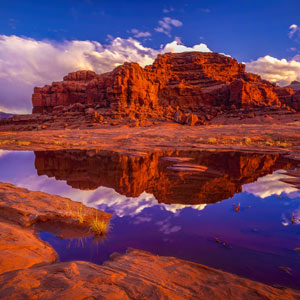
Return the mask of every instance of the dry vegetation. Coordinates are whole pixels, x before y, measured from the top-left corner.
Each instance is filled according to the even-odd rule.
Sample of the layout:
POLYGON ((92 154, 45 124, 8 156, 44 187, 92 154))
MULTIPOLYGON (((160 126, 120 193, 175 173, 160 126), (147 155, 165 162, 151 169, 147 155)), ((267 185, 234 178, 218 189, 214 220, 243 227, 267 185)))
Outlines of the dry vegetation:
POLYGON ((87 215, 84 210, 84 207, 81 203, 81 205, 78 209, 73 211, 67 203, 67 205, 66 216, 71 218, 75 220, 80 224, 88 224, 89 227, 89 231, 93 233, 96 236, 104 236, 109 232, 110 228, 110 220, 99 218, 97 214, 93 216, 87 215))
POLYGON ((101 219, 100 218, 99 220, 97 215, 91 219, 90 222, 90 230, 95 234, 93 235, 100 236, 104 236, 109 232, 110 228, 110 223, 101 219))

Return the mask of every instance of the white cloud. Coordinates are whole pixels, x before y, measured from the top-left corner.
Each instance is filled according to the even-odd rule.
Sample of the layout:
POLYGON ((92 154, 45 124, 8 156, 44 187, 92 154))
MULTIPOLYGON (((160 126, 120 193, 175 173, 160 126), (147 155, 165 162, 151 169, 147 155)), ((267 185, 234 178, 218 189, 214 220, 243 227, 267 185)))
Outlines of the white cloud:
POLYGON ((169 13, 175 10, 173 7, 168 7, 170 8, 165 8, 163 9, 163 13, 169 13))
POLYGON ((296 56, 291 60, 282 59, 278 59, 267 55, 268 56, 258 58, 257 60, 246 63, 246 71, 249 72, 259 74, 262 78, 272 82, 276 82, 282 86, 288 85, 291 81, 296 80, 300 80, 300 61, 297 61, 300 57, 296 56))
POLYGON ((151 64, 158 54, 169 52, 198 51, 210 51, 205 44, 200 44, 189 48, 174 41, 163 46, 158 50, 144 46, 138 41, 132 38, 125 39, 111 37, 106 46, 95 41, 73 41, 55 42, 47 40, 39 41, 29 38, 24 37, 0 35, 0 110, 22 113, 31 112, 31 96, 34 86, 42 86, 46 84, 50 84, 54 81, 60 81, 67 73, 78 70, 83 69, 93 70, 98 73, 107 72, 126 61, 136 62, 143 66, 151 64))
POLYGON ((164 17, 163 19, 158 21, 159 25, 159 26, 155 28, 155 31, 165 34, 170 37, 171 37, 171 35, 170 33, 172 29, 172 27, 179 27, 183 25, 184 24, 180 21, 176 19, 173 19, 169 17, 164 17))
POLYGON ((290 29, 289 34, 288 33, 290 40, 296 33, 300 34, 300 27, 298 25, 294 24, 293 24, 288 28, 290 29))
POLYGON ((180 45, 182 45, 183 44, 181 38, 182 37, 175 36, 174 38, 174 42, 175 41, 180 45))
POLYGON ((137 38, 141 38, 150 37, 151 35, 151 33, 149 32, 142 32, 137 29, 136 30, 135 28, 131 30, 131 33, 135 35, 133 36, 137 38))
POLYGON ((187 52, 196 51, 207 52, 211 52, 211 51, 207 46, 206 44, 201 43, 197 45, 191 46, 193 47, 188 47, 179 43, 177 42, 179 41, 173 41, 173 42, 166 44, 162 51, 162 53, 172 52, 174 53, 187 52))

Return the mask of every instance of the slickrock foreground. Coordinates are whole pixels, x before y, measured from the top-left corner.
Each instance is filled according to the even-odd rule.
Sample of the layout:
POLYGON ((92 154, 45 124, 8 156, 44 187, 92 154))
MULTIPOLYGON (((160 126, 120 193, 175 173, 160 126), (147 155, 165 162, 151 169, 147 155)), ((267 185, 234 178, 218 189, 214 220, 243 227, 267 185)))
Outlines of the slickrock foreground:
POLYGON ((129 250, 125 255, 113 255, 112 260, 105 263, 101 266, 86 262, 76 262, 60 263, 2 274, 0 278, 0 299, 41 299, 45 300, 60 299, 64 300, 71 299, 109 299, 135 300, 142 299, 168 299, 177 300, 182 299, 209 300, 224 299, 239 300, 243 299, 252 300, 264 299, 273 300, 292 300, 300 299, 300 292, 294 290, 274 288, 269 286, 201 265, 170 257, 161 257, 137 250, 129 250))
MULTIPOLYGON (((130 250, 127 254, 121 255, 116 254, 112 255, 112 260, 105 263, 101 266, 86 262, 79 261, 59 263, 55 251, 47 244, 38 239, 36 231, 42 223, 47 230, 51 232, 51 222, 54 222, 55 234, 65 234, 65 228, 61 228, 63 224, 72 231, 87 229, 85 224, 78 224, 76 212, 80 209, 81 205, 68 199, 39 192, 33 192, 5 183, 0 183, 0 238, 0 299, 22 300, 27 299, 41 299, 45 300, 60 299, 66 300, 87 299, 186 299, 234 299, 253 299, 300 300, 300 291, 284 288, 277 288, 243 278, 198 264, 170 257, 161 257, 136 250, 130 250)), ((94 214, 96 210, 84 207, 84 213, 87 217, 94 214)), ((97 211, 98 216, 107 219, 111 216, 103 212, 97 211)))
POLYGON ((47 244, 36 237, 34 230, 30 228, 26 228, 3 222, 0 222, 0 274, 11 271, 15 270, 28 268, 37 264, 46 263, 50 263, 57 260, 57 256, 55 251, 47 244))
MULTIPOLYGON (((1 218, 20 225, 23 226, 28 227, 34 224, 49 221, 57 221, 75 226, 78 222, 77 214, 80 210, 82 208, 87 219, 97 214, 99 218, 102 218, 108 220, 111 216, 111 215, 93 208, 83 207, 81 203, 78 203, 62 197, 41 192, 34 192, 26 189, 15 187, 14 185, 0 182, 0 206, 1 218)), ((81 226, 85 226, 84 222, 81 226)))
POLYGON ((88 232, 89 228, 86 223, 79 224, 78 213, 82 208, 82 213, 88 218, 97 214, 100 219, 108 220, 111 215, 101 211, 86 207, 82 207, 80 203, 74 202, 66 198, 39 192, 34 192, 5 183, 0 183, 0 274, 14 270, 28 268, 37 264, 46 264, 57 260, 56 252, 46 243, 42 241, 37 237, 36 228, 43 226, 50 232, 54 230, 62 236, 83 235, 92 234, 88 232), (55 226, 51 226, 51 222, 56 222, 55 226))

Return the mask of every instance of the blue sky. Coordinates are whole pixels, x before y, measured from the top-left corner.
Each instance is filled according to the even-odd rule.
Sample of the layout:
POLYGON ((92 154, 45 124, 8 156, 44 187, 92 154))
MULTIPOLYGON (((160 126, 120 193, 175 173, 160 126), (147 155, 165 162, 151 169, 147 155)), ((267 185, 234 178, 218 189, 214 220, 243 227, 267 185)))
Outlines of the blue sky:
POLYGON ((133 35, 129 31, 135 28, 143 32, 151 32, 151 40, 142 39, 143 45, 156 48, 173 39, 167 35, 155 31, 159 20, 166 16, 181 21, 183 26, 173 28, 171 32, 172 37, 176 36, 180 37, 183 43, 189 46, 203 42, 214 51, 227 53, 241 61, 249 61, 268 54, 280 58, 291 58, 295 52, 288 49, 300 46, 294 39, 288 39, 289 25, 300 23, 300 1, 265 0, 237 1, 216 0, 212 1, 121 1, 98 1, 94 0, 72 1, 30 1, 14 0, 6 1, 2 0, 0 14, 0 34, 24 36, 39 40, 43 39, 60 40, 94 40, 103 43, 107 43, 107 35, 125 38, 133 35))
POLYGON ((205 49, 229 55, 241 62, 245 62, 247 71, 258 73, 265 79, 285 85, 294 80, 300 80, 300 1, 294 0, 259 0, 239 0, 227 0, 141 1, 130 1, 62 0, 42 1, 0 0, 0 110, 13 111, 17 106, 20 111, 31 111, 31 94, 33 87, 61 79, 66 73, 84 68, 92 69, 99 73, 110 70, 126 60, 139 62, 142 66, 151 62, 159 52, 179 51, 177 45, 183 44, 182 52, 191 47, 202 44, 197 50, 207 51, 205 49))

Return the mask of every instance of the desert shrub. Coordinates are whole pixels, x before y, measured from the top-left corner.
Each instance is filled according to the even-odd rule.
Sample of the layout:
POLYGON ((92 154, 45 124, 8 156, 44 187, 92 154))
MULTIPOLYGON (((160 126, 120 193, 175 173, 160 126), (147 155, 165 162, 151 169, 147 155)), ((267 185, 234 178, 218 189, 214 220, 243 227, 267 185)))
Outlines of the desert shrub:
POLYGON ((31 144, 29 141, 18 141, 18 145, 21 146, 27 146, 31 144))
POLYGON ((217 139, 213 137, 210 138, 206 141, 210 144, 215 144, 217 141, 217 139))
POLYGON ((251 141, 251 138, 247 137, 246 136, 243 140, 244 143, 247 144, 251 143, 252 139, 251 141))

